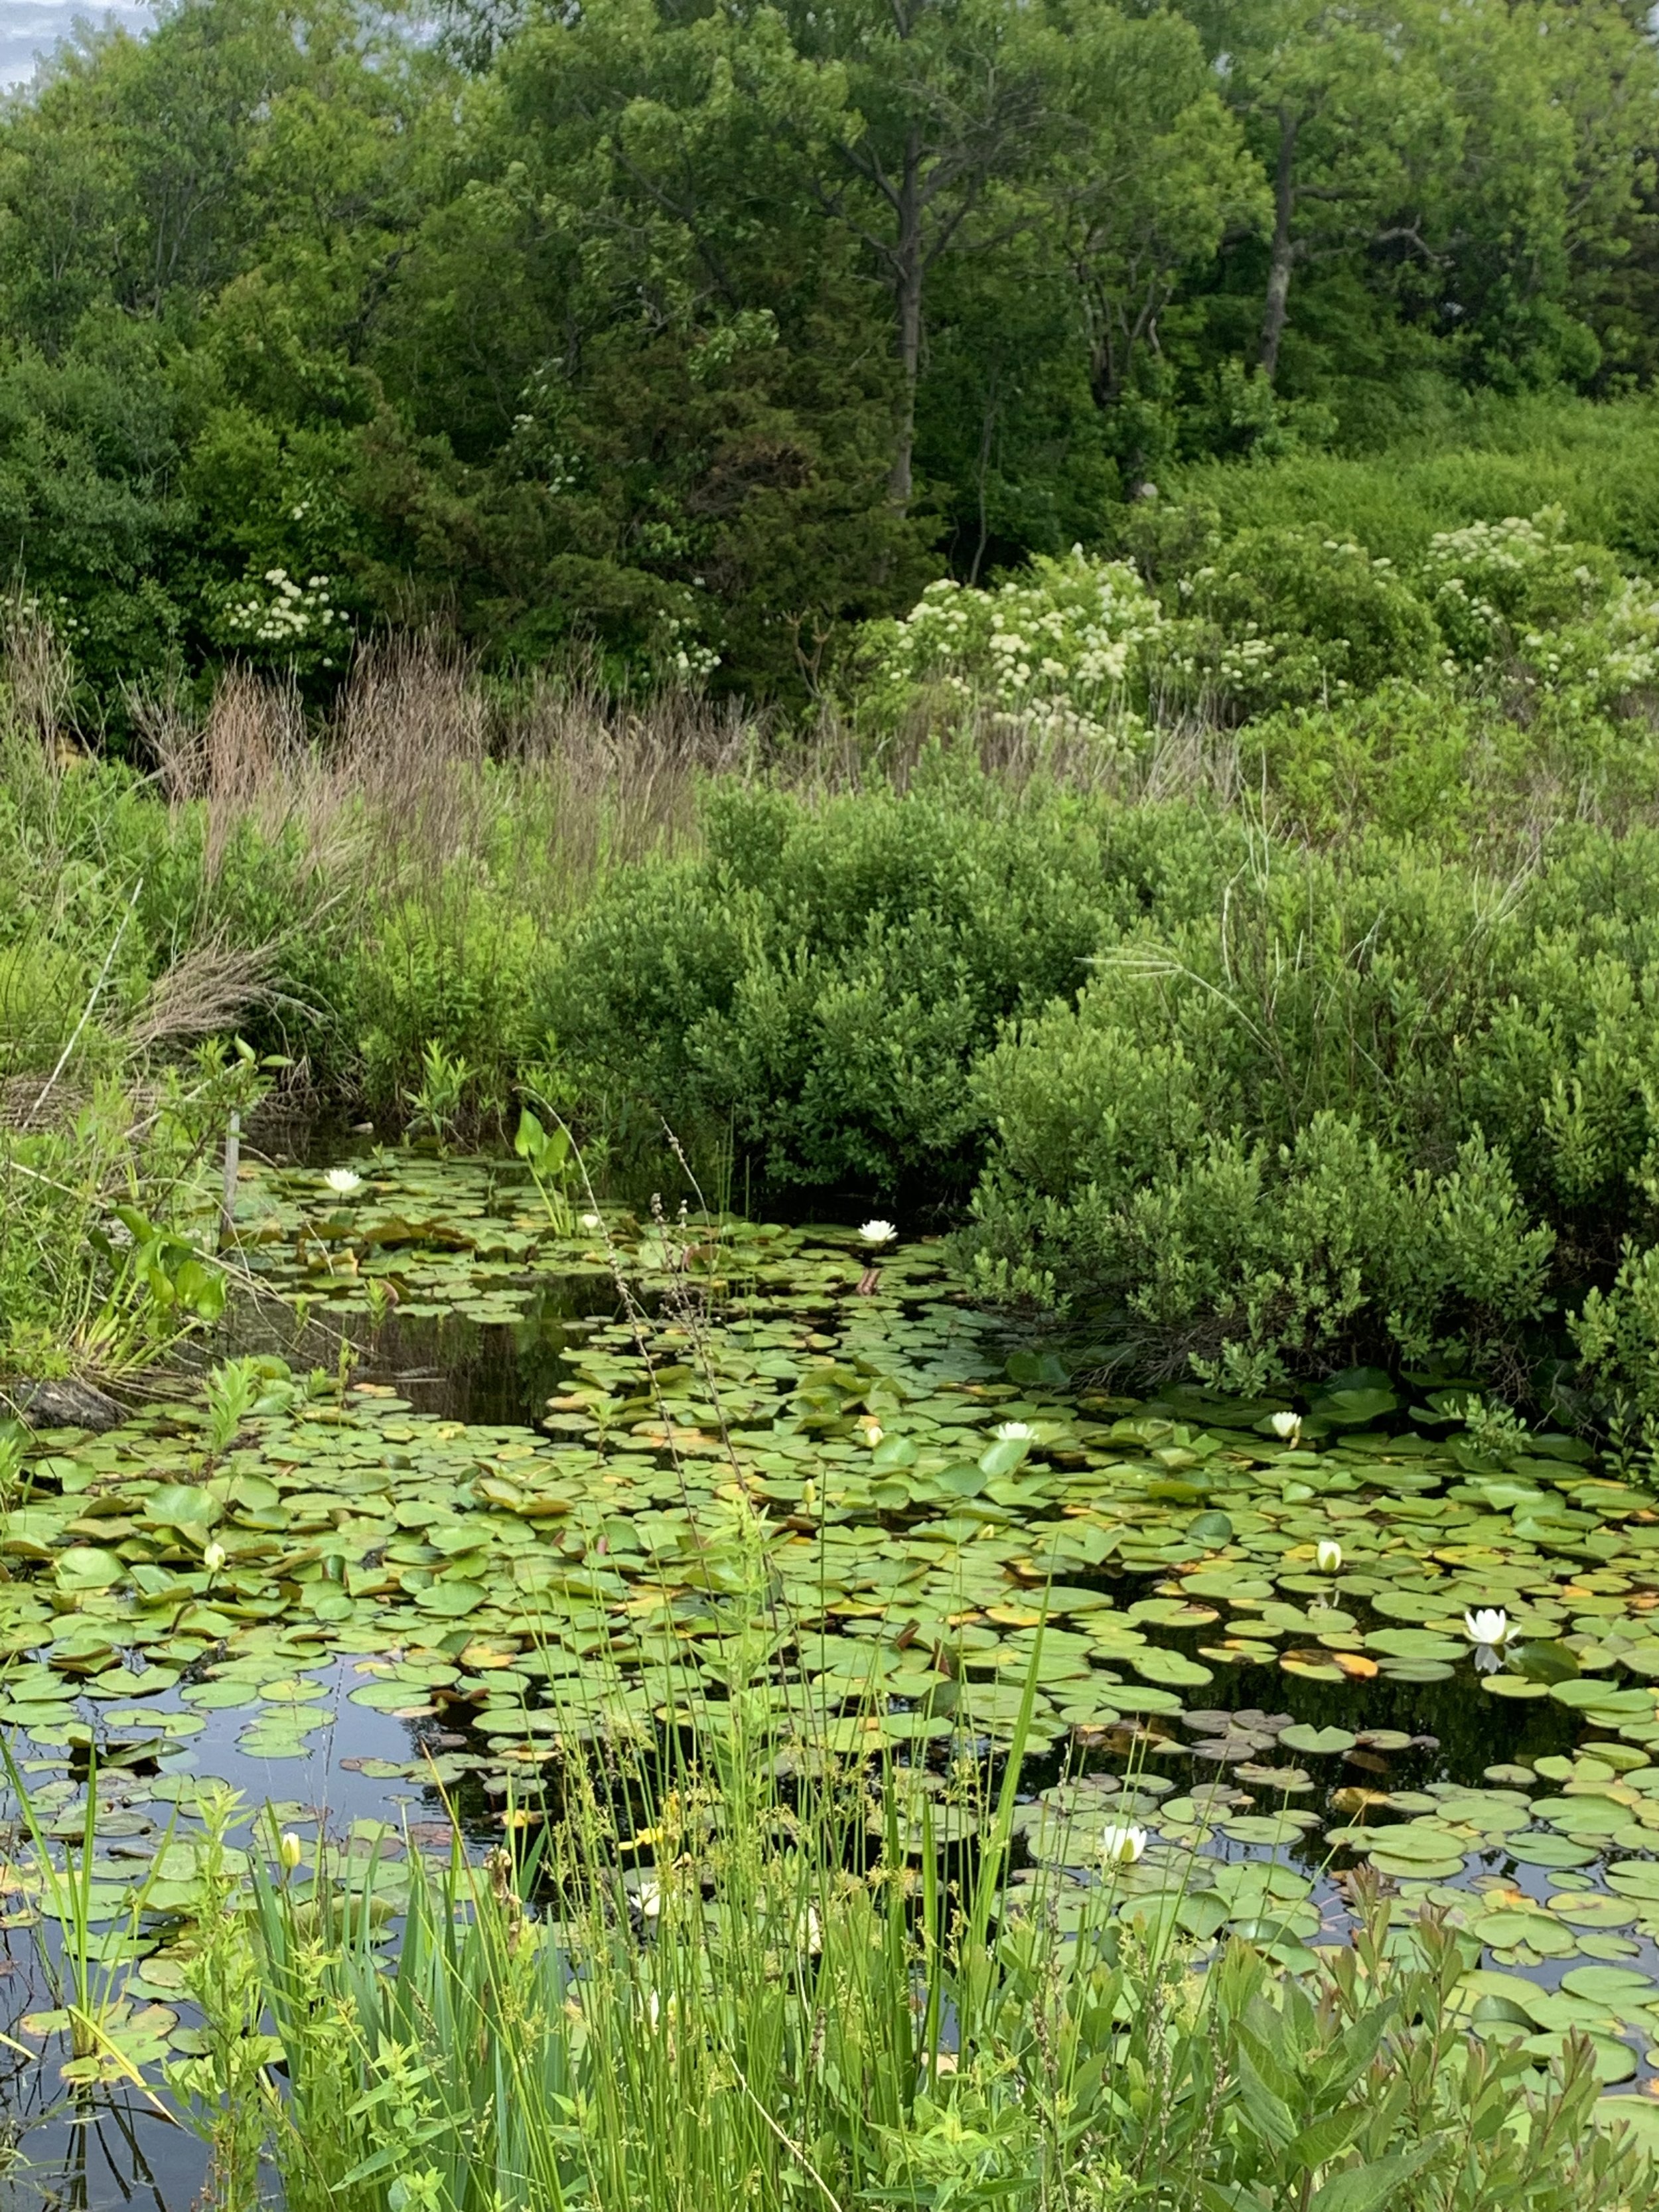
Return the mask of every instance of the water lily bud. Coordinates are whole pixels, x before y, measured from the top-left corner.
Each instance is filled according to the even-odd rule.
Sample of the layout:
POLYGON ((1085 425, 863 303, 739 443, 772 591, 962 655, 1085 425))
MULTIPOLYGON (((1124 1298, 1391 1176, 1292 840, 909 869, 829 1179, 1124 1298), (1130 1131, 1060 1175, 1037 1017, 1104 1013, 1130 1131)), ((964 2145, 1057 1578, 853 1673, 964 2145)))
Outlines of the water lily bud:
POLYGON ((1270 1425, 1273 1432, 1281 1439, 1293 1444, 1299 1440, 1302 1425, 1302 1415, 1292 1411, 1280 1411, 1271 1417, 1270 1425))
POLYGON ((216 1575, 222 1570, 227 1564, 228 1556, 224 1547, 216 1541, 210 1541, 204 1549, 203 1558, 204 1566, 209 1573, 216 1575))
POLYGON ((1319 1540, 1316 1548, 1316 1564, 1319 1572, 1329 1575, 1335 1575, 1341 1568, 1343 1555, 1340 1544, 1330 1538, 1319 1540))
POLYGON ((602 1218, 596 1213, 587 1212, 580 1217, 580 1224, 584 1231, 590 1234, 596 1232, 602 1227, 602 1218))
POLYGON ((277 1849, 277 1856, 280 1865, 287 1872, 292 1873, 301 1865, 303 1853, 301 1840, 295 1832, 285 1831, 280 1836, 277 1849))

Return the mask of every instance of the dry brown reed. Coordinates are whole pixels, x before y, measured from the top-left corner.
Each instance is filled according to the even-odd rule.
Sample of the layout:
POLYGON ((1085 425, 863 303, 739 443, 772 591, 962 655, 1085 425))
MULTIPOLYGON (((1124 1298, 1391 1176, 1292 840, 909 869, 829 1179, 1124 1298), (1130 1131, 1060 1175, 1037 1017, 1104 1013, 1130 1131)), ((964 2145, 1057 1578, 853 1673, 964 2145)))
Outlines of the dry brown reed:
POLYGON ((72 659, 32 599, 15 592, 0 600, 0 664, 3 665, 11 724, 48 773, 61 769, 65 756, 78 750, 73 717, 75 681, 72 659))
POLYGON ((450 897, 471 868, 519 880, 558 907, 577 899, 611 866, 683 848, 696 836, 696 787, 702 775, 739 769, 756 759, 761 738, 753 718, 735 706, 670 693, 634 702, 611 696, 587 670, 538 676, 518 689, 489 686, 462 655, 433 639, 404 636, 365 647, 325 721, 309 728, 293 687, 237 669, 225 672, 205 715, 193 716, 177 691, 133 699, 133 716, 170 804, 205 808, 207 875, 216 877, 231 839, 245 822, 266 838, 295 836, 314 876, 374 897, 450 897))
POLYGON ((142 1054, 167 1044, 202 1038, 232 1030, 245 1013, 269 996, 272 972, 280 947, 273 943, 249 947, 233 945, 221 937, 189 946, 164 969, 121 1034, 130 1048, 142 1054))
POLYGON ((1128 804, 1201 794, 1231 806, 1250 799, 1242 777, 1238 735, 1200 703, 1155 698, 1145 720, 1126 714, 1117 744, 1103 744, 1094 735, 1060 733, 1039 722, 940 686, 921 693, 896 729, 872 750, 860 748, 854 734, 824 717, 812 745, 816 776, 839 788, 876 778, 902 791, 908 789, 925 754, 936 748, 968 753, 992 781, 1017 794, 1036 784, 1119 799, 1128 804))

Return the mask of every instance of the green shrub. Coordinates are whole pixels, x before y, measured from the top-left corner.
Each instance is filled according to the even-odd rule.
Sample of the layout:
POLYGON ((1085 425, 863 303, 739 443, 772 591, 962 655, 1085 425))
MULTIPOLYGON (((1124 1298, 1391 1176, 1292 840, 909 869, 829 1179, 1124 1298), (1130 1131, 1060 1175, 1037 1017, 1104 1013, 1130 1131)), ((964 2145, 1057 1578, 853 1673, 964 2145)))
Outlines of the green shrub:
POLYGON ((908 617, 870 625, 861 672, 867 689, 860 702, 883 721, 894 722, 928 686, 941 687, 957 706, 974 703, 1018 721, 1042 738, 1089 738, 1108 749, 1134 732, 1167 648, 1164 611, 1132 566, 1089 558, 1079 546, 1066 558, 1037 557, 1023 574, 986 591, 946 580, 931 584, 908 617))
POLYGON ((0 942, 0 1075, 37 1070, 50 1071, 62 1048, 74 1035, 88 981, 81 963, 63 948, 33 935, 9 945, 0 942))
POLYGON ((512 910, 509 902, 489 888, 457 880, 447 884, 437 899, 410 896, 374 914, 337 987, 337 999, 356 1024, 362 1097, 374 1111, 398 1116, 421 1083, 423 1056, 434 1044, 469 1068, 461 1110, 469 1117, 500 1115, 508 1105, 518 1068, 534 1057, 537 1040, 529 1011, 544 935, 538 916, 512 910))
POLYGON ((216 1152, 230 1110, 246 1111, 261 1089, 251 1057, 212 1044, 188 1063, 168 1068, 137 1101, 114 1076, 99 1082, 88 1103, 64 1126, 22 1133, 0 1124, 0 1382, 81 1371, 114 1377, 153 1362, 223 1310, 228 1278, 211 1252, 216 1152))
POLYGON ((1241 1384, 1362 1357, 1521 1367, 1548 1317, 1613 1274, 1625 1239, 1651 1243, 1659 1224, 1659 838, 1578 830, 1565 835, 1533 876, 1496 885, 1451 862, 1373 835, 1336 854, 1272 851, 1249 872, 1215 875, 1209 912, 1174 926, 1153 914, 1109 954, 1082 994, 1007 1032, 981 1065, 976 1089, 996 1135, 965 1244, 986 1292, 1089 1311, 1115 1330, 1142 1365, 1170 1370, 1188 1362, 1241 1384))
POLYGON ((1247 712, 1270 706, 1349 696, 1372 690, 1387 678, 1423 678, 1431 672, 1441 653, 1441 642, 1432 614, 1384 556, 1375 559, 1352 539, 1328 537, 1314 527, 1246 530, 1180 580, 1178 592, 1201 629, 1184 654, 1229 704, 1247 712))
POLYGON ((1543 821, 1583 811, 1619 822, 1650 806, 1653 787, 1652 739, 1639 724, 1589 708, 1568 713, 1545 699, 1524 727, 1489 689, 1459 686, 1440 678, 1425 683, 1387 681, 1368 696, 1318 707, 1303 706, 1261 715, 1250 723, 1238 742, 1244 787, 1265 793, 1281 828, 1328 842, 1377 830, 1389 836, 1412 837, 1448 854, 1479 852, 1505 868, 1543 821))
POLYGON ((1214 505, 1149 502, 1131 513, 1121 535, 1136 565, 1074 553, 986 590, 937 583, 903 621, 872 625, 865 635, 860 715, 888 730, 921 706, 959 720, 968 708, 1016 726, 1039 743, 1084 740, 1097 765, 1146 748, 1147 719, 1194 707, 1234 721, 1298 705, 1342 708, 1383 687, 1424 684, 1437 697, 1492 701, 1522 726, 1571 730, 1645 714, 1659 677, 1659 595, 1640 578, 1626 578, 1607 546, 1570 536, 1559 507, 1431 532, 1401 562, 1323 524, 1267 524, 1225 532, 1214 505))
POLYGON ((1164 487, 1171 501, 1209 502, 1228 536, 1254 528, 1303 526, 1352 537, 1403 568, 1420 559, 1434 533, 1559 507, 1573 537, 1604 544, 1630 568, 1659 573, 1659 412, 1650 398, 1597 406, 1554 396, 1501 400, 1458 405, 1438 427, 1395 441, 1385 453, 1346 456, 1300 453, 1266 465, 1195 466, 1182 471, 1164 487))
POLYGON ((1147 900, 1181 905, 1184 884, 1209 882, 1214 844, 1237 845, 1231 830, 1186 809, 1154 817, 1036 792, 1016 799, 987 780, 935 759, 908 797, 879 788, 813 805, 778 793, 717 787, 707 799, 707 852, 697 860, 619 873, 563 940, 536 1024, 556 1034, 571 1072, 611 1129, 641 1105, 682 1132, 726 1126, 740 1152, 777 1183, 935 1192, 965 1188, 976 1166, 984 1115, 967 1077, 1002 1019, 1078 987, 1099 943, 1121 931, 1147 900))

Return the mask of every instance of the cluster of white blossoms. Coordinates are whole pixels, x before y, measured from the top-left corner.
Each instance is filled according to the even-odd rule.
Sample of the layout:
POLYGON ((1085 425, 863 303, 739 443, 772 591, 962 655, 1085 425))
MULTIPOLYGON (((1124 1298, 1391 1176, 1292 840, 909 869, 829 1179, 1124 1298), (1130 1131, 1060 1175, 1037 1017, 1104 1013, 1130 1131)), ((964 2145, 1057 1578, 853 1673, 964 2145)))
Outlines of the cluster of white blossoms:
POLYGON ((1245 714, 1296 702, 1338 704, 1395 669, 1386 640, 1397 635, 1414 654, 1434 644, 1430 614, 1442 641, 1434 656, 1445 677, 1536 690, 1571 708, 1617 716, 1659 684, 1659 590, 1622 575, 1607 549, 1571 540, 1560 510, 1438 532, 1407 573, 1349 538, 1256 531, 1250 546, 1224 547, 1176 580, 1173 611, 1167 611, 1133 566, 1073 550, 1063 558, 1037 557, 1018 578, 986 589, 945 578, 929 586, 906 617, 869 625, 868 695, 878 711, 896 723, 930 693, 947 695, 1042 741, 1078 739, 1114 758, 1142 745, 1155 702, 1220 703, 1245 714), (1284 580, 1260 569, 1258 539, 1291 563, 1284 580))
MULTIPOLYGON (((252 585, 225 605, 223 621, 232 640, 277 650, 343 645, 350 629, 348 619, 332 603, 330 576, 321 574, 311 575, 302 586, 279 565, 266 571, 262 580, 266 591, 252 585)), ((334 665, 333 655, 325 653, 322 665, 334 665)))
POLYGON ((1650 582, 1618 577, 1606 552, 1569 539, 1563 510, 1547 507, 1530 518, 1511 517, 1436 534, 1423 557, 1420 579, 1456 663, 1571 698, 1583 706, 1614 707, 1629 694, 1659 682, 1659 601, 1650 582))
POLYGON ((1133 568, 1123 563, 1091 559, 1079 547, 1064 559, 1038 558, 1028 579, 986 590, 944 579, 933 583, 903 621, 880 626, 875 683, 900 697, 928 683, 943 684, 1043 735, 1093 739, 1108 744, 1139 730, 1137 710, 1144 702, 1156 648, 1167 626, 1162 610, 1133 568))
POLYGON ((691 635, 690 623, 670 614, 661 617, 661 626, 665 642, 665 657, 671 669, 684 681, 695 682, 705 679, 720 665, 721 654, 691 635))

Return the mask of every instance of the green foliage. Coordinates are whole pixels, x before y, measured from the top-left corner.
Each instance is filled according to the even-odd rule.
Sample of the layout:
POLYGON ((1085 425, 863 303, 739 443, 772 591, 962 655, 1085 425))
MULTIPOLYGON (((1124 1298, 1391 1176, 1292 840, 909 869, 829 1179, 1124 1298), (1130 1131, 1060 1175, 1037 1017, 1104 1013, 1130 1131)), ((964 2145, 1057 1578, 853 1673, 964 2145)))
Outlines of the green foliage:
POLYGON ((181 570, 189 512, 173 483, 179 457, 178 414, 151 332, 106 313, 89 319, 69 350, 54 361, 16 340, 0 349, 0 554, 11 582, 26 578, 28 589, 96 691, 113 698, 122 684, 165 671, 179 647, 185 623, 181 570))
POLYGON ((1077 547, 1067 558, 1038 557, 1025 574, 984 591, 942 580, 931 586, 904 620, 871 627, 860 702, 879 721, 895 721, 931 689, 944 688, 947 715, 975 702, 1048 740, 1086 739, 1107 757, 1136 736, 1167 646, 1162 609, 1132 567, 1091 560, 1077 547))
POLYGON ((1592 739, 1620 717, 1644 721, 1659 666, 1659 599, 1644 580, 1625 578, 1607 547, 1567 538, 1561 509, 1435 532, 1404 566, 1320 525, 1261 523, 1224 534, 1214 506, 1155 502, 1132 516, 1122 534, 1137 567, 1074 550, 1066 561, 1039 557, 1020 575, 988 590, 936 582, 902 622, 872 625, 865 638, 866 711, 889 726, 933 697, 956 712, 974 705, 1038 740, 1084 739, 1100 763, 1146 738, 1145 714, 1189 706, 1235 720, 1298 705, 1341 710, 1388 684, 1397 701, 1416 685, 1453 702, 1469 693, 1498 702, 1512 719, 1592 739))
MULTIPOLYGON (((326 2204, 357 2212, 483 2212, 544 2204, 617 2212, 735 2203, 781 2212, 813 2195, 847 2208, 1006 2204, 1018 2212, 1268 2212, 1301 2203, 1317 2212, 1630 2212, 1649 2182, 1644 2156, 1591 2120, 1597 2087, 1587 2038, 1548 2075, 1534 2070, 1507 2016, 1470 2027, 1455 2001, 1467 1964, 1462 1939, 1433 1913, 1397 1929, 1371 1889, 1355 1944, 1296 1974, 1251 1944, 1233 1942, 1200 1973, 1103 1863, 1099 1879, 1056 1901, 1007 1884, 1012 1788, 986 1804, 987 1844, 959 1889, 938 1881, 926 1818, 921 1880, 904 1866, 902 1837, 917 1815, 901 1771, 815 1774, 786 1802, 763 1762, 747 1777, 740 1675, 728 1735, 708 1770, 644 1786, 653 1867, 632 1869, 635 1826, 576 1771, 558 1825, 527 1854, 434 1868, 415 1853, 396 1960, 380 1955, 373 1877, 273 1835, 279 1872, 251 1865, 257 1942, 232 1948, 220 1926, 203 1929, 189 1983, 210 2011, 200 2055, 169 2070, 222 2163, 227 2193, 268 2142, 294 2212, 326 2204), (250 2061, 248 2047, 282 2059, 287 2094, 276 2099, 250 2061), (532 1887, 556 1912, 538 1917, 525 1899, 532 1887)), ((209 1872, 232 1923, 239 1885, 209 1872)))
POLYGON ((1644 724, 1586 709, 1562 712, 1547 691, 1520 693, 1538 711, 1528 726, 1504 708, 1504 688, 1386 681, 1368 696, 1261 715, 1241 734, 1238 750, 1242 781, 1253 791, 1264 791, 1286 827, 1326 842, 1373 827, 1452 853, 1491 854, 1493 866, 1505 866, 1539 817, 1588 808, 1616 823, 1644 808, 1650 786, 1651 740, 1644 724))
POLYGON ((1382 441, 1387 453, 1297 454, 1243 469, 1196 465, 1164 484, 1164 492, 1186 503, 1212 507, 1227 536, 1251 528, 1298 526, 1339 530, 1404 569, 1421 559, 1433 534, 1559 507, 1572 537, 1607 545, 1628 568, 1659 569, 1659 503, 1650 486, 1659 455, 1659 418, 1648 398, 1589 408, 1553 397, 1497 400, 1432 386, 1409 393, 1419 404, 1382 441))
POLYGON ((407 1105, 441 1134, 469 1110, 475 1115, 503 1111, 516 1067, 532 1055, 537 1039, 530 1012, 538 957, 543 955, 545 933, 533 915, 514 912, 486 886, 444 886, 435 899, 415 894, 380 911, 331 994, 334 1003, 356 1026, 364 1097, 371 1108, 394 1114, 407 1105))
POLYGON ((209 1055, 192 1072, 171 1071, 143 1111, 115 1079, 103 1081, 68 1124, 33 1133, 0 1128, 0 1376, 51 1376, 82 1368, 112 1376, 151 1363, 187 1334, 218 1319, 226 1301, 224 1273, 206 1248, 211 1219, 204 1152, 222 1133, 228 1112, 246 1104, 254 1091, 246 1063, 227 1069, 209 1055))
MULTIPOLYGON (((1387 677, 1421 679, 1433 666, 1440 641, 1433 617, 1386 559, 1374 560, 1353 541, 1322 536, 1316 529, 1245 530, 1177 585, 1184 603, 1215 635, 1212 678, 1223 697, 1237 709, 1342 698, 1373 689, 1387 677)), ((1196 667, 1209 676, 1200 651, 1196 667)))
MULTIPOLYGON (((1269 1377, 1373 1352, 1407 1364, 1522 1361, 1531 1325, 1616 1258, 1620 1237, 1652 1238, 1649 906, 1659 854, 1647 831, 1620 842, 1581 830, 1564 835, 1533 877, 1492 889, 1453 864, 1371 835, 1331 855, 1280 850, 1244 869, 1217 865, 1209 911, 1196 918, 1158 912, 1103 957, 1085 991, 1007 1035, 985 1059, 977 1089, 996 1136, 966 1243, 988 1292, 1095 1308, 1144 1364, 1184 1365, 1255 1388, 1269 1377)), ((1607 1364, 1616 1333, 1601 1304, 1592 1307, 1592 1358, 1607 1364)))
MULTIPOLYGON (((1574 531, 1644 564, 1659 550, 1645 480, 1586 465, 1597 431, 1535 436, 1537 493, 1492 498, 1518 472, 1491 395, 1540 428, 1539 391, 1629 395, 1656 368, 1650 112, 1659 64, 1617 0, 1397 5, 1384 16, 1292 0, 1146 11, 1095 0, 701 13, 599 0, 572 15, 456 4, 474 29, 434 43, 408 17, 350 0, 180 0, 145 38, 84 33, 0 118, 0 545, 78 653, 86 710, 126 726, 125 684, 251 660, 331 691, 356 638, 392 624, 443 625, 504 669, 597 651, 617 683, 685 677, 802 706, 823 688, 850 626, 899 614, 946 564, 960 578, 1115 536, 1114 501, 1195 462, 1386 445, 1437 417, 1487 440, 1484 466, 1424 465, 1445 527, 1563 503, 1574 531)), ((1360 517, 1351 534, 1400 565, 1407 549, 1360 517)), ((1405 524, 1400 486, 1373 483, 1366 501, 1405 524)), ((1248 526, 1323 522, 1332 498, 1248 526)))
POLYGON ((681 865, 618 873, 563 938, 539 1008, 588 1104, 610 1127, 636 1102, 685 1136, 724 1127, 766 1176, 782 1184, 961 1189, 970 1172, 983 1113, 965 1081, 969 1063, 1006 1017, 1074 987, 1110 915, 1132 905, 1135 824, 1124 825, 1125 877, 1113 882, 1095 821, 1059 796, 1014 799, 940 761, 907 798, 879 788, 813 805, 776 792, 717 789, 708 797, 705 854, 681 865))

